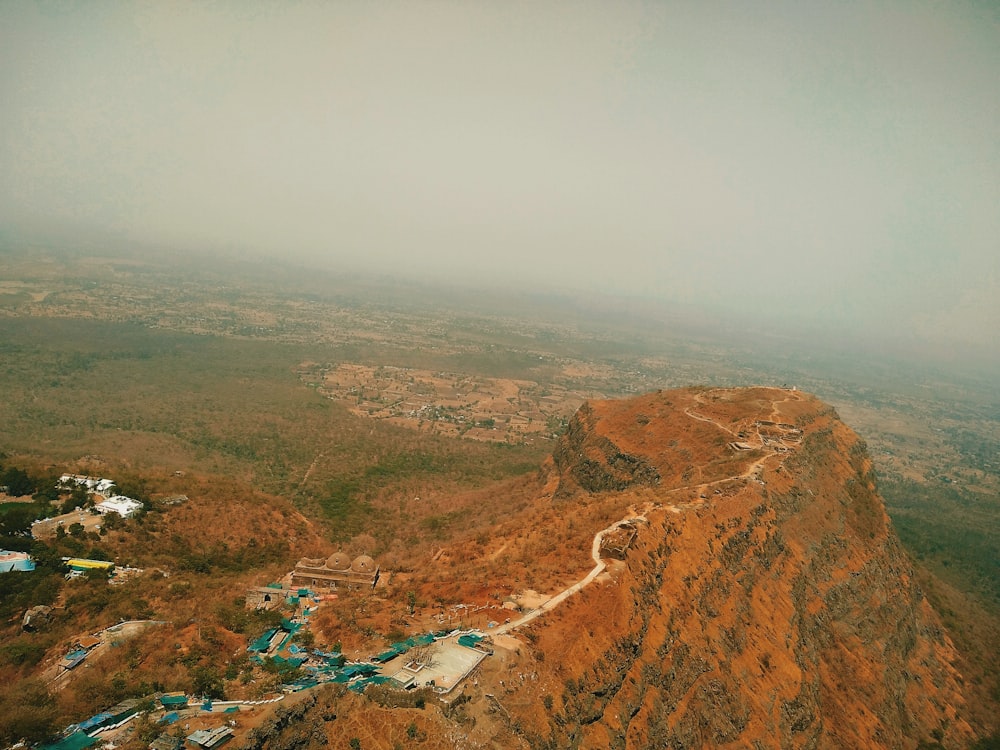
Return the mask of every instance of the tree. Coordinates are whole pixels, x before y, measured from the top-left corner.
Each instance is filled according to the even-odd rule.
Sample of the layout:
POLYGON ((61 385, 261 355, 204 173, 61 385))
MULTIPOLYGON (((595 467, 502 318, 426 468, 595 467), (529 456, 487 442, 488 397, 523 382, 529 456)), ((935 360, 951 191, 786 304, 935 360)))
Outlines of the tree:
POLYGON ((0 744, 7 747, 22 739, 32 744, 48 739, 55 729, 56 711, 55 702, 43 684, 35 679, 28 679, 20 682, 4 694, 0 694, 0 744))
POLYGON ((124 520, 117 512, 109 512, 104 515, 102 522, 102 529, 111 530, 118 529, 124 526, 124 520))
POLYGON ((33 505, 12 504, 4 508, 4 512, 0 514, 0 534, 12 536, 30 536, 31 527, 34 520, 38 519, 38 507, 33 505))
POLYGON ((49 503, 58 501, 59 496, 59 492, 54 483, 51 483, 42 489, 39 489, 33 496, 33 500, 49 503))
POLYGON ((192 671, 192 694, 198 696, 220 699, 224 698, 224 687, 222 678, 218 671, 214 668, 209 666, 197 666, 192 671))
POLYGON ((77 485, 63 502, 60 509, 62 513, 68 513, 78 507, 83 508, 87 506, 88 502, 93 503, 85 486, 77 485))
POLYGON ((5 470, 0 476, 0 485, 8 487, 7 494, 16 497, 33 494, 37 488, 37 484, 24 470, 11 467, 5 470))
POLYGON ((138 718, 133 726, 135 735, 137 738, 147 745, 155 739, 160 734, 163 729, 161 725, 151 720, 149 713, 142 713, 138 718))
POLYGON ((408 656, 412 662, 425 667, 430 667, 434 665, 434 661, 435 651, 433 647, 429 645, 414 647, 408 652, 408 656))

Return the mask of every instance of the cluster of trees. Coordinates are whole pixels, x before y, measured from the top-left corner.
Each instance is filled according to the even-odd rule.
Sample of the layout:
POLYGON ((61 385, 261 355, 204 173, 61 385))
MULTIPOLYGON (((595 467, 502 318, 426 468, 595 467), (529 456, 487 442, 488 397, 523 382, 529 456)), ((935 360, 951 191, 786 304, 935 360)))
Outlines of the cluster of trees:
POLYGON ((0 489, 3 489, 9 496, 18 497, 32 495, 37 492, 39 485, 39 480, 30 476, 25 470, 14 467, 4 467, 0 464, 0 489))
POLYGON ((4 549, 27 552, 31 549, 33 541, 31 534, 31 530, 33 522, 50 514, 51 506, 49 500, 37 495, 33 503, 8 503, 0 504, 0 549, 4 549))
POLYGON ((31 526, 34 521, 49 514, 51 509, 51 503, 59 498, 54 481, 44 478, 33 476, 22 468, 0 464, 0 490, 13 497, 21 497, 32 496, 33 502, 7 503, 0 505, 0 548, 21 551, 28 551, 31 545, 31 526))
POLYGON ((981 602, 996 612, 1000 610, 1000 560, 996 553, 998 547, 1000 514, 994 499, 956 485, 883 478, 879 486, 898 536, 911 554, 936 574, 965 591, 975 593, 981 602))
POLYGON ((9 746, 20 740, 26 740, 30 743, 45 740, 55 731, 58 712, 55 700, 40 680, 30 679, 19 682, 16 688, 5 687, 0 692, 0 745, 9 746))

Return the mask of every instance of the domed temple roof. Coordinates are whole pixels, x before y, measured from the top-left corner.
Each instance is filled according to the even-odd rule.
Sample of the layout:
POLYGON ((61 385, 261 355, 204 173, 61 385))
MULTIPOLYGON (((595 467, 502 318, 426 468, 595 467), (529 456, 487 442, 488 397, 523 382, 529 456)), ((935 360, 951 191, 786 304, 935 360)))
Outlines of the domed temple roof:
POLYGON ((337 552, 329 557, 326 562, 326 565, 328 569, 339 571, 347 571, 351 566, 351 562, 349 557, 343 552, 337 552))
POLYGON ((375 561, 370 557, 366 555, 359 555, 353 562, 351 566, 352 570, 359 573, 374 573, 376 569, 375 561))

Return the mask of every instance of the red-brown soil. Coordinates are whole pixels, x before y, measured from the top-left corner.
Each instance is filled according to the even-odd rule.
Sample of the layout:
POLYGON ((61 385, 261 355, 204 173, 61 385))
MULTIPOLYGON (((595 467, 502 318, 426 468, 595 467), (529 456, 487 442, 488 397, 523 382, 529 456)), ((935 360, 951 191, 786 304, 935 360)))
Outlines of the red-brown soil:
MULTIPOLYGON (((537 477, 435 501, 435 513, 453 524, 442 540, 424 539, 396 550, 387 585, 365 596, 346 596, 322 605, 313 623, 318 643, 340 642, 351 656, 372 654, 393 630, 406 634, 462 624, 485 627, 520 615, 504 603, 545 600, 584 578, 594 566, 591 551, 595 534, 624 517, 641 517, 632 533, 614 536, 631 544, 590 584, 530 623, 495 641, 496 652, 439 708, 389 708, 352 695, 324 696, 286 727, 274 727, 267 747, 344 747, 356 736, 365 748, 420 747, 654 748, 675 747, 915 747, 922 741, 963 748, 972 741, 954 648, 921 592, 884 512, 864 444, 829 407, 808 394, 779 388, 662 391, 626 401, 594 401, 582 406, 537 477)), ((204 527, 202 540, 162 552, 191 558, 237 548, 249 534, 257 538, 265 562, 283 541, 267 537, 269 526, 295 534, 286 544, 320 555, 321 538, 290 507, 237 500, 236 504, 189 504, 171 513, 162 532, 204 527), (231 527, 213 522, 224 509, 239 520, 231 527)), ((167 648, 240 648, 225 635, 198 629, 198 609, 192 606, 187 623, 159 636, 167 648)), ((148 593, 152 599, 176 597, 170 578, 148 593)))
MULTIPOLYGON (((548 487, 555 490, 521 515, 532 523, 476 549, 468 545, 447 552, 465 563, 455 567, 456 588, 470 569, 491 570, 498 549, 532 548, 532 566, 518 567, 516 555, 495 573, 518 570, 514 577, 528 584, 533 569, 553 583, 555 560, 562 560, 564 586, 589 571, 589 538, 631 508, 646 517, 623 561, 613 563, 593 584, 515 634, 524 644, 512 667, 492 676, 484 673, 471 694, 493 694, 501 707, 484 712, 472 736, 485 743, 521 742, 534 747, 912 747, 939 739, 945 747, 962 747, 972 740, 952 645, 916 584, 878 497, 865 445, 828 407, 806 393, 762 389, 670 391, 619 402, 591 402, 580 410, 556 450, 548 487), (750 443, 750 450, 734 450, 733 441, 750 443)), ((530 586, 553 594, 560 586, 530 586)))
POLYGON ((670 391, 623 401, 588 402, 577 413, 536 484, 507 485, 504 493, 456 498, 455 508, 481 518, 483 503, 498 518, 490 533, 471 531, 410 565, 363 614, 340 601, 323 622, 333 631, 344 630, 343 617, 416 632, 448 617, 479 626, 517 612, 501 607, 504 601, 543 601, 579 580, 595 565, 590 556, 594 535, 621 518, 638 516, 630 546, 587 586, 535 620, 495 640, 496 651, 467 681, 444 722, 397 708, 395 714, 351 697, 349 720, 324 735, 338 747, 347 723, 365 747, 391 748, 413 715, 425 740, 455 747, 619 748, 714 747, 915 747, 921 742, 964 748, 972 741, 954 649, 919 588, 885 514, 864 444, 826 405, 800 391, 760 388, 670 391), (418 602, 412 616, 401 603, 411 591, 418 602), (481 610, 454 609, 456 601, 481 610))

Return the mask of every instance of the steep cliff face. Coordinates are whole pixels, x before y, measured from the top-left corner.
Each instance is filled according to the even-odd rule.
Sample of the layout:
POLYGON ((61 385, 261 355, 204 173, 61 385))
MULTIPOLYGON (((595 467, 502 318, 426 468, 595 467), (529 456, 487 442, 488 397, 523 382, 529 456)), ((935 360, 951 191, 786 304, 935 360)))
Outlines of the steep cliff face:
POLYGON ((557 497, 567 497, 579 488, 588 492, 619 491, 638 486, 656 486, 661 480, 659 472, 646 458, 625 452, 608 437, 597 432, 598 417, 590 404, 585 403, 572 418, 553 455, 553 461, 561 476, 556 493, 557 497))
POLYGON ((599 502, 603 493, 633 492, 640 519, 630 549, 598 581, 529 627, 535 653, 560 655, 555 666, 546 657, 543 676, 554 696, 543 711, 536 705, 511 709, 534 747, 788 747, 916 747, 920 740, 964 748, 973 737, 962 715, 963 700, 953 647, 917 586, 879 499, 865 445, 826 405, 805 394, 776 389, 663 392, 627 401, 590 403, 575 418, 553 458, 561 482, 553 502, 571 514, 574 502, 599 502))

